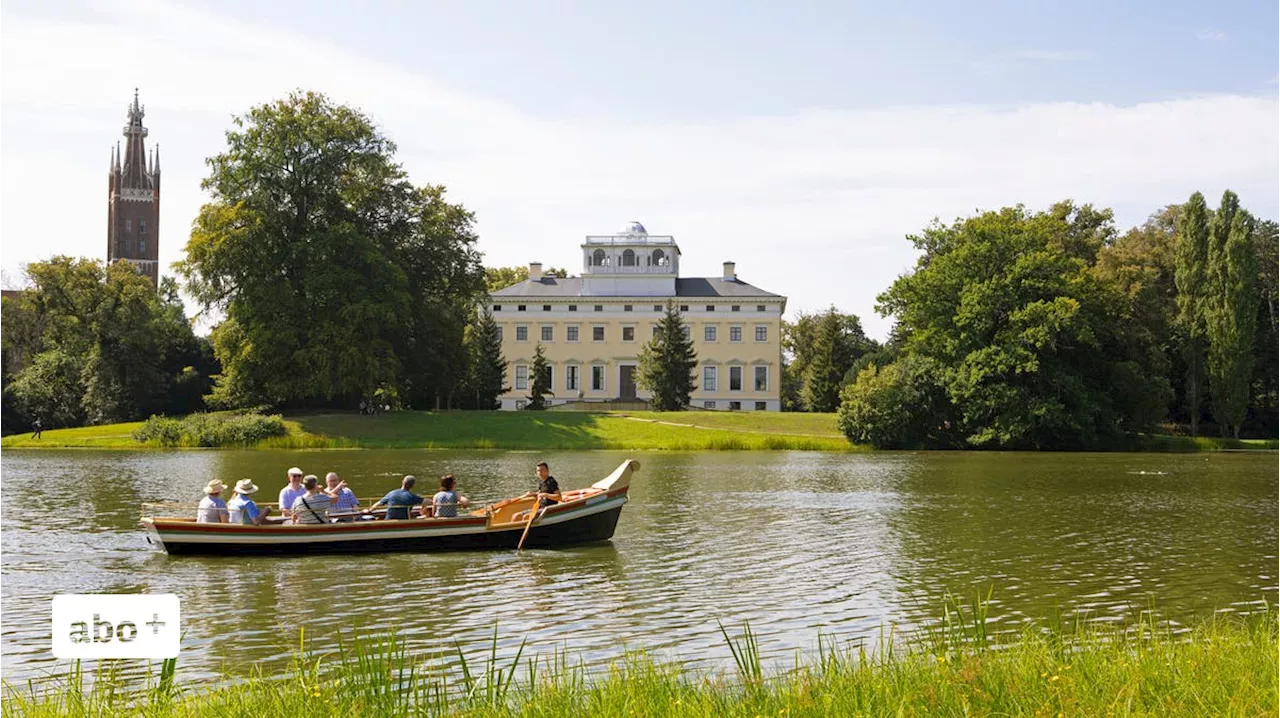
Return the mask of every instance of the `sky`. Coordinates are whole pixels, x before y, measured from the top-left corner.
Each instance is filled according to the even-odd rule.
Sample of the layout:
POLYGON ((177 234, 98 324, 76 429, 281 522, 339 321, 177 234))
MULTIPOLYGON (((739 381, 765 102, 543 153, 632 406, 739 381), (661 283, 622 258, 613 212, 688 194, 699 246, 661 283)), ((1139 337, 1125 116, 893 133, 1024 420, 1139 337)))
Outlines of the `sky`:
POLYGON ((180 258, 203 195, 204 160, 222 151, 232 117, 298 89, 316 90, 363 110, 398 144, 398 157, 416 184, 445 184, 450 199, 474 211, 485 264, 562 266, 580 274, 583 236, 618 232, 633 220, 680 243, 683 276, 719 276, 722 261, 735 261, 740 279, 788 297, 788 315, 834 307, 859 315, 869 336, 884 338, 893 322, 875 312, 876 296, 914 265, 916 254, 907 238, 936 218, 946 221, 1017 203, 1040 209, 1064 198, 1114 209, 1121 230, 1199 189, 1213 202, 1229 187, 1255 215, 1275 219, 1280 205, 1280 19, 1276 2, 1037 2, 726 2, 407 1, 219 2, 6 0, 0 8, 0 266, 6 286, 21 286, 23 264, 61 254, 106 257, 107 166, 136 86, 146 109, 149 143, 160 143, 163 169, 160 238, 162 274, 180 258))

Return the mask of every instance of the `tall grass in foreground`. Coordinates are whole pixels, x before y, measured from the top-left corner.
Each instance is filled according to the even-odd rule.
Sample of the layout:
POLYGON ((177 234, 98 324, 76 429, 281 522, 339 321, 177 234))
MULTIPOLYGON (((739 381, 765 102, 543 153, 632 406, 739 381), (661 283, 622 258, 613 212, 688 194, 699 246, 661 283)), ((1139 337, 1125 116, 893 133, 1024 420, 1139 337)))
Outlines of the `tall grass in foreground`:
POLYGON ((438 658, 410 655, 395 638, 358 639, 342 643, 335 654, 320 656, 302 645, 285 676, 233 678, 213 687, 174 688, 172 663, 137 687, 126 687, 110 665, 100 668, 90 687, 78 667, 65 677, 45 684, 4 685, 3 715, 300 716, 412 715, 433 716, 878 716, 882 715, 1247 716, 1275 715, 1277 708, 1277 615, 1274 608, 1247 618, 1215 616, 1179 634, 1147 617, 1127 626, 1033 627, 1010 639, 989 636, 981 610, 949 610, 941 623, 902 641, 883 633, 877 646, 839 646, 819 638, 817 655, 796 658, 793 668, 769 672, 761 660, 757 639, 748 625, 737 637, 721 627, 735 662, 736 674, 696 672, 634 652, 594 671, 562 654, 522 660, 524 644, 512 659, 498 658, 496 629, 492 648, 478 663, 458 649, 454 667, 445 670, 438 658))

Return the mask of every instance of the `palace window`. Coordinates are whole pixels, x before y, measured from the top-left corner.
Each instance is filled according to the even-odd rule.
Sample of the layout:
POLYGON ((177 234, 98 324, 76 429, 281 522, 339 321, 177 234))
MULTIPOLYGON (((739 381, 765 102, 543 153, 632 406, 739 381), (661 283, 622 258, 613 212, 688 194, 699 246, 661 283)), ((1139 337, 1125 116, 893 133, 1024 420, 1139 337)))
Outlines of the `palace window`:
POLYGON ((662 249, 655 249, 652 254, 652 265, 657 266, 668 266, 669 261, 662 249))
POLYGON ((717 377, 717 367, 713 366, 704 366, 703 383, 703 391, 713 392, 716 391, 717 377))
POLYGON ((542 376, 548 391, 553 391, 553 372, 552 367, 548 364, 543 367, 542 376))
POLYGON ((603 342, 605 339, 605 326, 593 326, 592 331, 593 341, 598 342, 603 342))
POLYGON ((631 326, 627 326, 622 328, 622 335, 623 341, 630 342, 635 340, 635 328, 631 326))
POLYGON ((493 312, 497 312, 502 311, 502 305, 494 305, 492 309, 493 312))
POLYGON ((577 391, 579 388, 579 366, 575 365, 568 365, 566 368, 566 375, 565 388, 569 391, 577 391))
POLYGON ((528 340, 528 327, 525 325, 517 325, 516 330, 516 341, 520 342, 524 342, 528 340))
POLYGON ((739 305, 732 305, 731 310, 731 311, 735 312, 739 312, 741 310, 741 306, 739 305))
POLYGON ((579 326, 568 326, 566 329, 566 340, 569 342, 579 342, 579 326))
POLYGON ((713 400, 708 400, 703 402, 703 408, 708 409, 716 409, 716 402, 713 400))
POLYGON ((663 306, 659 304, 655 304, 654 306, 653 304, 653 311, 656 312, 663 312, 663 306))
POLYGON ((604 305, 594 305, 594 311, 597 312, 603 312, 604 307, 602 306, 604 305))
POLYGON ((768 329, 766 325, 758 325, 755 329, 755 341, 760 342, 764 342, 768 341, 768 329))
POLYGON ((592 371, 592 391, 604 391, 606 386, 605 381, 606 372, 605 371, 606 367, 599 365, 594 365, 591 367, 592 371))
POLYGON ((515 390, 527 390, 528 386, 528 371, 529 367, 525 365, 517 365, 515 369, 515 390))
POLYGON ((526 311, 526 305, 518 305, 517 307, 517 311, 522 312, 526 311))
POLYGON ((714 325, 708 325, 704 327, 704 341, 709 342, 715 342, 717 335, 717 327, 714 325))
POLYGON ((624 305, 624 312, 629 312, 633 311, 633 305, 624 305))
POLYGON ((146 234, 146 224, 145 220, 140 220, 139 225, 139 234, 146 234))
POLYGON ((742 327, 739 325, 730 326, 730 342, 742 342, 742 327))
POLYGON ((756 309, 757 311, 762 313, 767 311, 767 309, 766 305, 757 305, 756 309))
POLYGON ((729 391, 742 391, 743 376, 742 367, 740 366, 731 366, 729 369, 729 391))
POLYGON ((543 304, 542 309, 544 312, 548 312, 552 311, 552 309, 551 305, 544 305, 543 304))
POLYGON ((577 305, 571 305, 568 305, 568 311, 572 312, 576 312, 578 309, 577 305))
POLYGON ((627 249, 623 252, 622 259, 622 266, 637 266, 635 251, 627 249))
POLYGON ((736 411, 741 410, 741 401, 729 401, 729 409, 732 411, 736 411))
POLYGON ((756 366, 754 369, 754 390, 760 392, 768 390, 768 366, 756 366))
POLYGON ((606 255, 605 251, 601 249, 598 249, 593 252, 591 262, 591 266, 604 266, 606 263, 606 255))
POLYGON ((755 404, 755 410, 759 411, 763 411, 767 410, 767 402, 761 401, 756 401, 755 404))
POLYGON ((541 327, 541 341, 546 342, 552 342, 554 334, 553 326, 549 325, 545 325, 541 327))
POLYGON ((689 311, 689 305, 680 305, 679 309, 681 312, 685 312, 689 311))
POLYGON ((705 309, 706 309, 707 312, 714 312, 715 310, 715 305, 706 305, 705 309))

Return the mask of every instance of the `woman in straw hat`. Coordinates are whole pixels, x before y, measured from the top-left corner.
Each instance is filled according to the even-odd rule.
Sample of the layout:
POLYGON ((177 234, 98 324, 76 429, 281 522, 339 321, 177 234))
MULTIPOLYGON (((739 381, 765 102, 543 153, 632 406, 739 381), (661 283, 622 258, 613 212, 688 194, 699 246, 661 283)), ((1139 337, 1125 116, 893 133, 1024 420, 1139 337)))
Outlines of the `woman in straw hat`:
POLYGON ((227 521, 227 504, 219 495, 227 488, 221 480, 215 479, 208 482, 204 489, 205 496, 198 505, 197 522, 202 523, 221 523, 227 521))
POLYGON ((249 496, 259 488, 248 479, 241 479, 235 486, 235 496, 228 504, 229 519, 231 523, 261 525, 271 511, 270 506, 260 510, 249 496))

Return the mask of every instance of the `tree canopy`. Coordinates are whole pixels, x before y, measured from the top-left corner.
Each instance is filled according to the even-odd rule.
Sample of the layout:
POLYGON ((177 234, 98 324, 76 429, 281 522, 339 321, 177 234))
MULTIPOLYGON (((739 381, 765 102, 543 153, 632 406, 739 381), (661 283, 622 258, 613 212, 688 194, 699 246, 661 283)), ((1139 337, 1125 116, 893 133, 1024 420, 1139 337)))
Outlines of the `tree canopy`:
POLYGON ((214 396, 220 404, 329 405, 353 407, 376 392, 416 406, 448 404, 455 399, 469 368, 462 335, 485 285, 470 212, 445 200, 442 186, 413 186, 395 159, 395 147, 364 114, 309 91, 256 107, 234 119, 224 152, 208 160, 210 173, 201 186, 212 196, 196 218, 183 262, 176 265, 203 309, 221 309, 227 318, 213 331, 213 345, 223 368, 214 396))

